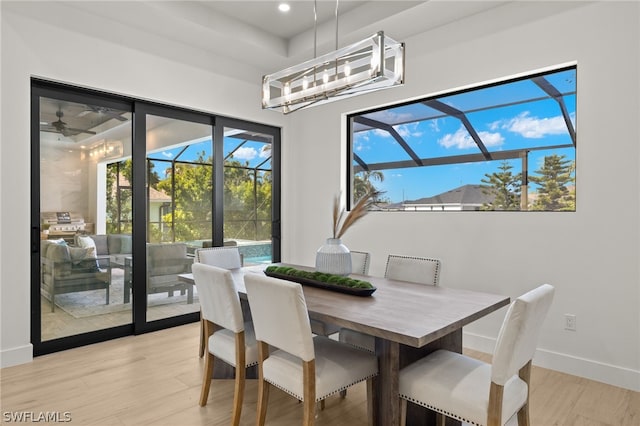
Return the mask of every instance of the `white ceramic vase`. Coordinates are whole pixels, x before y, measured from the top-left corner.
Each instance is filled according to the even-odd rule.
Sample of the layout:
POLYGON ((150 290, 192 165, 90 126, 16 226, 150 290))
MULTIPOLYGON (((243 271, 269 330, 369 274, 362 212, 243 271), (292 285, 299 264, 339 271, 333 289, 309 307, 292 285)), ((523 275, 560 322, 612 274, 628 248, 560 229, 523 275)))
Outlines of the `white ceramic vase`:
POLYGON ((338 275, 349 275, 352 271, 352 267, 350 250, 337 238, 328 238, 325 245, 321 246, 317 251, 316 256, 316 271, 326 273, 338 275))

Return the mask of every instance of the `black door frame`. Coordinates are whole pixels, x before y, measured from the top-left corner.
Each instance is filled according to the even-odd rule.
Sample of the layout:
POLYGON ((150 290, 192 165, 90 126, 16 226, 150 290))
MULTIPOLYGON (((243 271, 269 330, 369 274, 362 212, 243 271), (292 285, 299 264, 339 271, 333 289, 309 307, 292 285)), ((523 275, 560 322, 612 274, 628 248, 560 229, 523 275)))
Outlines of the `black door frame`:
MULTIPOLYGON (((223 170, 223 155, 215 155, 217 149, 222 150, 222 129, 228 126, 273 135, 272 156, 273 187, 272 192, 272 255, 274 263, 281 260, 281 236, 280 207, 281 203, 280 158, 280 128, 272 126, 156 103, 36 78, 31 79, 31 174, 31 215, 30 219, 31 257, 31 339, 34 355, 37 356, 126 336, 144 333, 198 321, 200 316, 197 312, 150 322, 146 322, 146 283, 135 279, 136 274, 146 280, 146 202, 145 185, 137 185, 133 182, 146 182, 146 142, 146 113, 211 125, 214 144, 214 170, 223 170), (40 264, 40 128, 39 124, 40 106, 40 96, 68 101, 103 106, 132 112, 132 151, 133 173, 132 183, 133 211, 133 255, 136 260, 134 264, 133 302, 132 323, 124 325, 45 341, 41 341, 40 264), (144 303, 134 303, 137 299, 144 303), (221 162, 217 167, 215 161, 221 162)), ((214 193, 213 204, 214 218, 213 229, 215 235, 222 235, 222 209, 215 206, 222 206, 222 178, 214 179, 214 193)))

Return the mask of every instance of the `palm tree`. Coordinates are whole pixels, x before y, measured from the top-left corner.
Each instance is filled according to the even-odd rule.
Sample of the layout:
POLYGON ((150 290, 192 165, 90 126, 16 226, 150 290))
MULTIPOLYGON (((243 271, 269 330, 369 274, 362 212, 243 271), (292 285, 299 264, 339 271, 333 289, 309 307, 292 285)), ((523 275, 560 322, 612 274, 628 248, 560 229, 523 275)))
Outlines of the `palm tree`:
POLYGON ((375 198, 370 201, 374 202, 380 202, 379 196, 383 193, 377 189, 373 183, 375 181, 384 182, 384 173, 380 171, 370 171, 366 170, 358 173, 354 175, 354 192, 353 196, 354 200, 358 200, 367 194, 371 194, 372 193, 377 194, 375 198))

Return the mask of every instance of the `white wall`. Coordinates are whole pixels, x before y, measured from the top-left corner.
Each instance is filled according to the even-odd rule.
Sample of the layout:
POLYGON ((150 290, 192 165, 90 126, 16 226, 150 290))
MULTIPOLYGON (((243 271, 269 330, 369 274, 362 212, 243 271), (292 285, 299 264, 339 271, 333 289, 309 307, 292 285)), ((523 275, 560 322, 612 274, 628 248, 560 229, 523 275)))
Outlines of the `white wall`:
MULTIPOLYGON (((285 260, 312 264, 315 251, 329 235, 332 196, 339 190, 344 141, 340 126, 340 114, 419 95, 425 95, 555 65, 577 61, 577 212, 571 213, 448 212, 444 213, 371 213, 344 236, 348 248, 372 251, 371 274, 383 274, 386 256, 390 253, 436 256, 444 261, 440 285, 473 289, 516 296, 546 281, 558 290, 539 342, 534 363, 640 391, 639 173, 639 29, 639 4, 614 2, 590 6, 586 4, 531 23, 511 27, 506 25, 524 14, 536 15, 530 4, 518 3, 406 40, 407 86, 295 113, 285 132, 293 162, 285 167, 296 181, 285 183, 285 199, 296 212, 284 221, 285 260), (577 315, 577 332, 564 331, 564 313, 577 315)), ((465 328, 464 345, 490 352, 506 309, 465 328)))
MULTIPOLYGON (((313 264, 315 251, 329 234, 331 201, 342 185, 345 140, 340 114, 573 61, 578 63, 578 88, 577 213, 450 212, 446 213, 372 213, 348 232, 344 240, 350 248, 372 251, 371 273, 382 274, 387 253, 405 253, 438 256, 444 261, 441 285, 501 293, 514 297, 545 281, 556 286, 556 297, 542 332, 536 364, 640 391, 640 216, 639 135, 639 3, 614 2, 561 9, 555 2, 515 3, 407 40, 407 86, 301 111, 284 118, 272 112, 261 112, 256 98, 258 87, 175 62, 47 26, 4 12, 2 18, 2 142, 0 156, 2 193, 0 238, 1 342, 2 366, 30 360, 29 311, 29 76, 41 76, 271 124, 287 123, 283 130, 283 261, 313 264), (563 330, 565 312, 577 315, 577 332, 563 330), (51 40, 66 49, 63 58, 43 40, 51 40), (548 17, 544 8, 560 8, 548 17)), ((490 352, 504 313, 504 309, 465 328, 465 345, 490 352)))

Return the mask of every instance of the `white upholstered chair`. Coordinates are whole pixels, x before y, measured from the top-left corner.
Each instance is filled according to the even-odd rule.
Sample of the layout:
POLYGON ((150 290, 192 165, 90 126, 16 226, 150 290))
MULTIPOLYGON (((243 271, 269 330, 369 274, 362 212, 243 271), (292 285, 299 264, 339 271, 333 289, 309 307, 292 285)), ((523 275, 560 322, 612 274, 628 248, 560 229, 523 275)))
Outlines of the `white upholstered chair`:
POLYGON ((440 276, 441 262, 439 259, 411 256, 389 254, 388 257, 385 272, 385 277, 391 279, 429 285, 438 285, 440 276))
MULTIPOLYGON (((323 336, 312 336, 307 308, 301 284, 256 274, 246 274, 245 283, 249 302, 253 317, 259 353, 258 410, 257 425, 264 425, 270 386, 276 386, 304 403, 303 425, 310 426, 314 424, 316 403, 350 386, 365 380, 368 382, 368 397, 372 389, 373 379, 378 373, 378 361, 375 355, 341 343, 323 336), (267 352, 271 345, 271 353, 267 352)), ((371 420, 372 409, 369 405, 369 415, 371 420)))
POLYGON ((222 247, 212 247, 195 249, 195 263, 202 263, 226 269, 234 269, 242 267, 242 257, 237 246, 226 246, 222 247))
MULTIPOLYGON (((242 267, 243 262, 242 257, 237 247, 233 246, 226 246, 224 247, 209 247, 196 249, 195 254, 195 263, 201 263, 226 269, 236 269, 242 267)), ((203 319, 201 317, 199 356, 203 357, 206 350, 207 340, 205 334, 203 319)))
POLYGON ((234 399, 232 413, 232 425, 237 426, 240 420, 245 383, 246 368, 258 364, 258 351, 252 324, 244 321, 237 290, 234 283, 232 275, 229 270, 201 263, 194 263, 192 270, 200 301, 205 332, 208 337, 207 354, 199 404, 202 406, 206 405, 212 378, 214 363, 216 357, 235 367, 235 378, 234 399))
MULTIPOLYGON (((369 270, 370 253, 358 251, 351 251, 352 269, 352 273, 356 274, 367 275, 369 270)), ((311 319, 310 320, 312 332, 317 335, 328 336, 339 332, 341 328, 335 324, 327 323, 319 320, 311 319)))
MULTIPOLYGON (((385 277, 391 279, 411 282, 428 285, 438 285, 441 266, 441 260, 422 257, 397 255, 391 254, 388 257, 385 272, 385 277)), ((375 337, 353 330, 344 328, 340 330, 339 339, 341 342, 348 343, 360 348, 375 352, 375 337)))
POLYGON ((445 416, 476 425, 504 425, 516 412, 519 426, 529 425, 529 393, 531 364, 541 327, 552 301, 554 289, 551 285, 545 284, 517 298, 509 307, 496 342, 492 364, 488 364, 461 354, 440 349, 400 370, 399 389, 402 405, 403 425, 407 400, 438 412, 440 424, 444 424, 445 416))
POLYGON ((366 252, 356 251, 351 251, 352 269, 352 273, 357 274, 364 275, 368 275, 369 271, 370 259, 370 253, 366 252))

